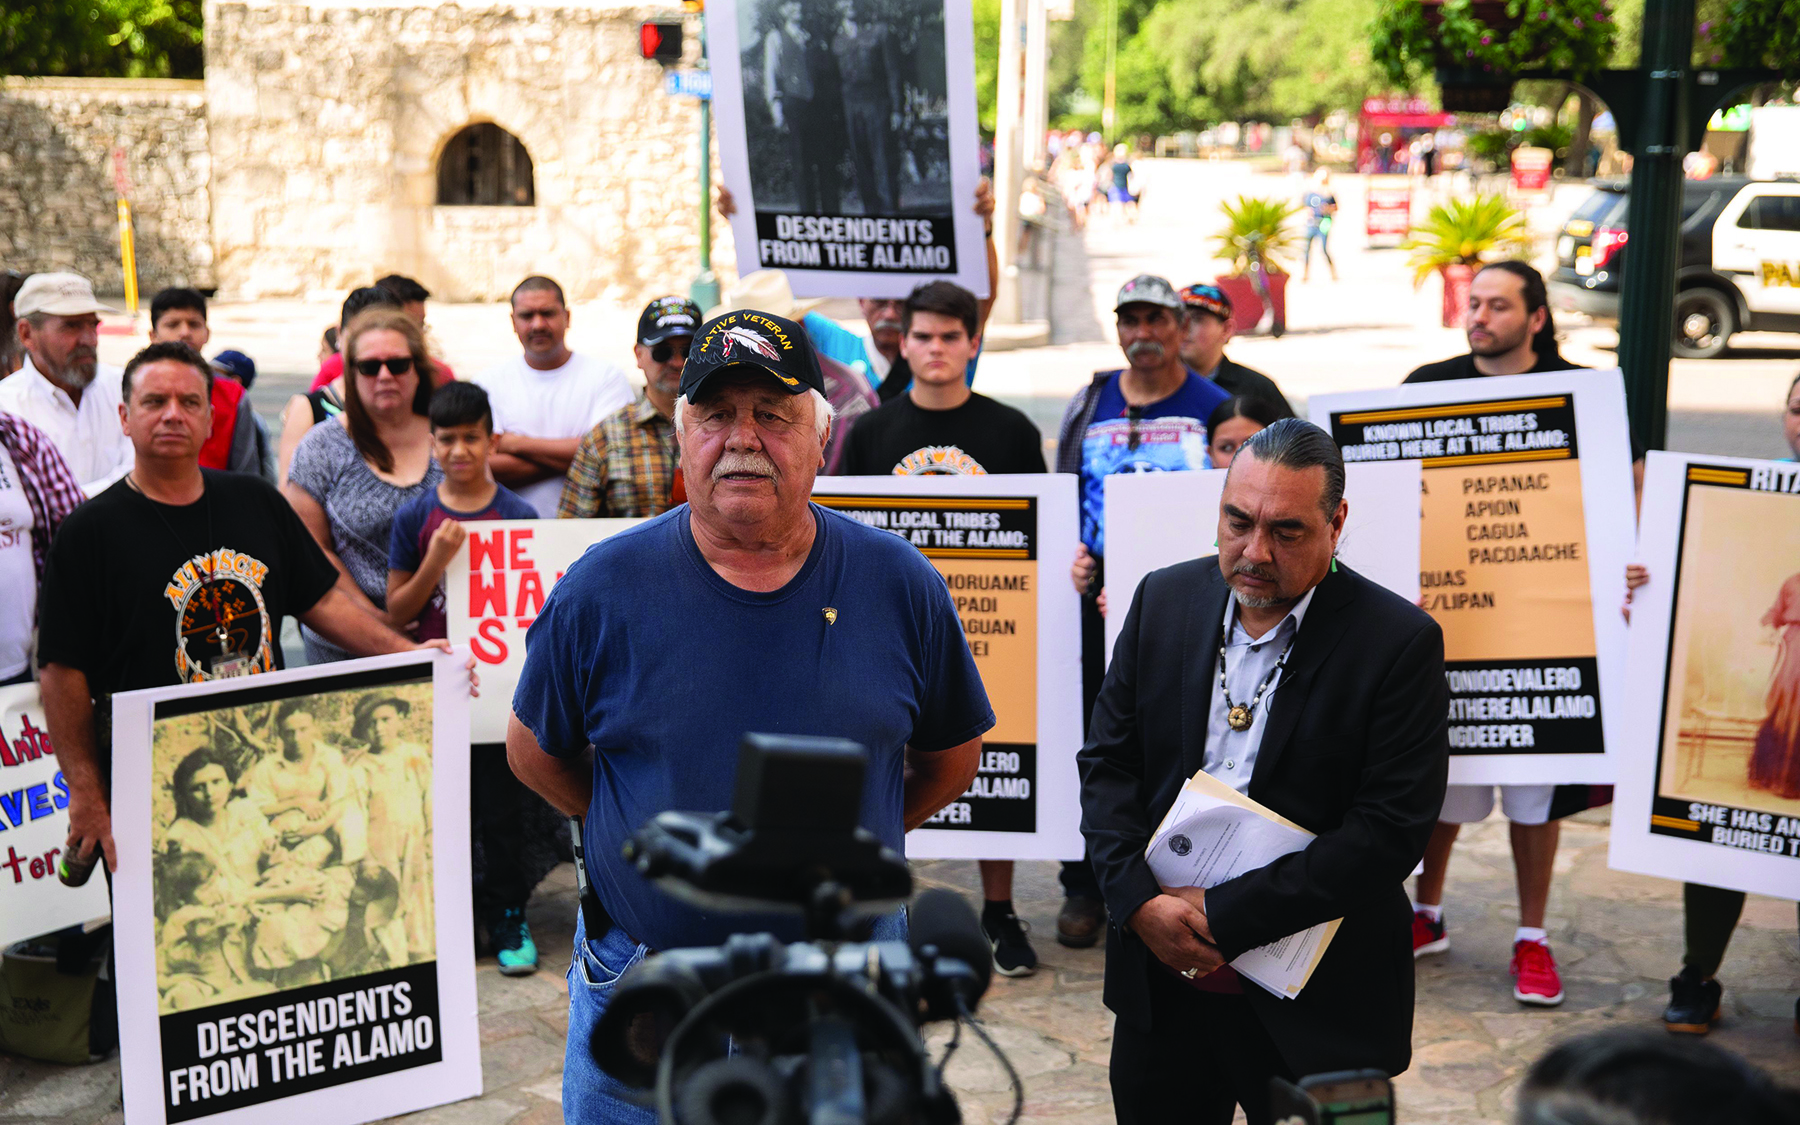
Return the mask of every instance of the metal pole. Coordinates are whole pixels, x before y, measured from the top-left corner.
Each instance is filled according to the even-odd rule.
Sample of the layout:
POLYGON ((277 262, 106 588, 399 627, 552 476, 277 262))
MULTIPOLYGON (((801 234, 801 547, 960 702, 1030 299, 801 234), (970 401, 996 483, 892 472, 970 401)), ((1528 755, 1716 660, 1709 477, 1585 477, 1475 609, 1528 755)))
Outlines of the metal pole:
MULTIPOLYGON (((720 304, 720 287, 711 263, 711 171, 710 167, 711 99, 710 95, 699 99, 699 127, 698 144, 699 180, 698 271, 690 287, 690 297, 704 312, 720 304)), ((706 53, 705 18, 703 13, 700 18, 701 69, 710 71, 706 53)))
POLYGON ((1113 143, 1116 114, 1115 100, 1116 82, 1117 29, 1118 23, 1117 0, 1108 0, 1107 13, 1107 30, 1105 44, 1105 68, 1102 116, 1102 131, 1103 143, 1109 146, 1113 143))
POLYGON ((1024 72, 1023 147, 1025 168, 1043 170, 1047 160, 1047 103, 1046 80, 1047 54, 1047 19, 1046 0, 1026 0, 1026 16, 1024 72))
POLYGON ((1680 243, 1679 226, 1688 119, 1686 76, 1690 65, 1696 0, 1646 0, 1641 67, 1646 71, 1643 127, 1630 178, 1630 245, 1621 282, 1619 358, 1625 377, 1632 436, 1642 449, 1666 446, 1668 378, 1680 243))
POLYGON ((1025 0, 1001 0, 995 131, 993 188, 996 202, 994 238, 1000 269, 999 284, 991 314, 994 323, 1011 324, 1020 321, 1017 254, 1021 229, 1018 203, 1023 184, 1022 154, 1023 58, 1023 32, 1025 0))

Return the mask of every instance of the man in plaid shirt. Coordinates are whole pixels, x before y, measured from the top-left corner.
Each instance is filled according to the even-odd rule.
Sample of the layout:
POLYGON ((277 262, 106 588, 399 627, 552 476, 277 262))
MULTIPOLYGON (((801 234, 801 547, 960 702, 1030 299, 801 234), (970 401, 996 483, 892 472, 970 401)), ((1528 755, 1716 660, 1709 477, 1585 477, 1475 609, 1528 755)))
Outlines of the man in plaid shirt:
POLYGON ((603 419, 581 440, 569 470, 557 511, 558 518, 644 517, 657 516, 685 498, 677 493, 675 442, 672 411, 692 337, 702 315, 696 303, 674 295, 655 299, 641 313, 634 353, 647 384, 634 401, 603 419))
POLYGON ((0 589, 23 591, 23 596, 7 599, 0 611, 0 684, 24 682, 31 678, 31 642, 36 616, 36 603, 51 539, 64 518, 87 498, 61 454, 43 432, 14 414, 0 410, 0 589))

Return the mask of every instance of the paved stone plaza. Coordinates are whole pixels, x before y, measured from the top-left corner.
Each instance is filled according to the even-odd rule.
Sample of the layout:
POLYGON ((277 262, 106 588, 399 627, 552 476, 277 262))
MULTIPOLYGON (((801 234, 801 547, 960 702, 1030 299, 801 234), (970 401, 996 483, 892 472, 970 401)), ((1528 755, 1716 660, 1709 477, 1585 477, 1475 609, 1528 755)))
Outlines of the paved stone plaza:
MULTIPOLYGON (((1555 1010, 1528 1009, 1513 1001, 1506 971, 1517 910, 1506 830, 1498 817, 1465 830, 1452 862, 1446 906, 1452 949, 1419 965, 1414 1066, 1397 1081, 1400 1123, 1506 1123, 1518 1082, 1532 1061, 1560 1039, 1605 1026, 1654 1026, 1681 955, 1680 884, 1610 871, 1606 865, 1607 809, 1566 821, 1548 927, 1569 998, 1555 1010)), ((979 389, 1026 409, 1051 438, 1063 403, 1093 370, 1121 362, 1109 339, 1111 298, 1122 280, 1145 269, 1165 271, 1180 285, 1216 272, 1207 247, 1217 200, 1241 193, 1280 194, 1289 183, 1236 165, 1145 161, 1146 201, 1136 226, 1095 223, 1085 241, 1065 234, 1056 243, 1050 346, 984 355, 979 389)), ((1290 334, 1236 341, 1231 355, 1274 376, 1291 397, 1395 383, 1415 365, 1465 350, 1460 332, 1436 327, 1436 282, 1415 293, 1401 251, 1365 251, 1354 221, 1345 221, 1332 236, 1342 281, 1316 280, 1290 289, 1290 334)), ((1023 863, 1014 900, 1032 927, 1044 966, 1034 978, 995 981, 981 1013, 1026 1080, 1026 1120, 1101 1123, 1112 1119, 1106 1079, 1112 1017, 1100 1005, 1103 959, 1099 950, 1068 951, 1052 941, 1060 896, 1053 863, 1023 863)), ((543 972, 525 979, 503 979, 490 959, 478 969, 485 1095, 407 1119, 446 1125, 547 1125, 558 1120, 566 1000, 563 982, 575 909, 572 870, 555 871, 532 905, 531 922, 545 956, 543 972)), ((1783 455, 1778 410, 1800 357, 1800 336, 1751 336, 1726 360, 1675 363, 1671 379, 1672 447, 1761 457, 1783 455)), ((1800 1040, 1793 1023, 1800 968, 1793 903, 1752 896, 1720 976, 1726 985, 1725 1020, 1710 1038, 1790 1082, 1800 1085, 1800 1040)), ((311 371, 320 329, 337 317, 334 302, 217 305, 212 348, 240 347, 257 357, 264 373, 254 395, 260 410, 271 418, 311 371)), ((85 1125, 119 1121, 117 1062, 65 1069, 0 1057, 0 1124, 85 1125)), ((432 305, 432 324, 442 350, 460 372, 471 373, 515 350, 502 305, 432 305)), ((969 1122, 1003 1123, 1011 1102, 1004 1074, 967 1035, 950 1069, 969 1122)), ((638 309, 594 302, 577 305, 571 344, 629 368, 629 333, 638 309)), ((1572 326, 1564 352, 1579 363, 1615 363, 1610 329, 1572 326)), ((919 863, 918 882, 978 893, 974 863, 919 863)), ((141 331, 106 336, 101 358, 121 363, 142 343, 141 331)), ((1359 184, 1344 176, 1336 184, 1347 215, 1360 215, 1359 184)))
MULTIPOLYGON (((1419 963, 1414 1066, 1395 1083, 1402 1125, 1469 1125, 1508 1122, 1517 1085, 1531 1062, 1557 1041, 1595 1028, 1655 1025, 1680 955, 1680 887, 1674 883, 1613 872, 1606 868, 1606 814, 1603 810, 1566 821, 1547 929, 1563 970, 1567 1000, 1556 1010, 1529 1009, 1513 1001, 1506 972, 1516 915, 1506 831, 1498 817, 1466 830, 1452 863, 1446 900, 1452 950, 1419 963)), ((982 1017, 1024 1078, 1027 1098, 1024 1120, 1098 1124, 1112 1120, 1107 1075, 1112 1020, 1100 1002, 1103 957, 1099 949, 1072 952, 1053 943, 1059 896, 1053 863, 1021 863, 1015 901, 1032 927, 1043 966, 1034 978, 996 979, 981 1008, 982 1017)), ((485 1095, 405 1118, 420 1125, 550 1125, 561 1120, 560 1093, 566 1006, 564 983, 576 906, 571 867, 554 872, 531 907, 531 923, 545 956, 543 970, 529 978, 503 978, 490 958, 478 968, 485 1095)), ((1800 958, 1792 903, 1752 896, 1719 977, 1726 984, 1725 1019, 1710 1038, 1791 1082, 1800 1083, 1800 1039, 1793 1026, 1795 996, 1800 994, 1800 958)), ((67 1069, 0 1057, 0 1124, 82 1125, 119 1123, 117 1061, 67 1069)), ((970 1125, 997 1125, 1005 1120, 1012 1100, 1004 1074, 978 1042, 966 1033, 949 1071, 970 1125)), ((945 861, 918 864, 919 888, 941 885, 977 893, 975 864, 945 861)))

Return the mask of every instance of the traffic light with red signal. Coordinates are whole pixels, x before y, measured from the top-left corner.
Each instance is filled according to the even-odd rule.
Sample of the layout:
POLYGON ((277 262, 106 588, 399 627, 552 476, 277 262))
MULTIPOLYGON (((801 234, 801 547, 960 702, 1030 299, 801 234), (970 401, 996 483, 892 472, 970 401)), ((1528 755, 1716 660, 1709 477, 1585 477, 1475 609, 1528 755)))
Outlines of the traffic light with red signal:
POLYGON ((683 49, 683 25, 678 22, 646 21, 640 25, 639 35, 641 56, 666 66, 680 61, 683 49))

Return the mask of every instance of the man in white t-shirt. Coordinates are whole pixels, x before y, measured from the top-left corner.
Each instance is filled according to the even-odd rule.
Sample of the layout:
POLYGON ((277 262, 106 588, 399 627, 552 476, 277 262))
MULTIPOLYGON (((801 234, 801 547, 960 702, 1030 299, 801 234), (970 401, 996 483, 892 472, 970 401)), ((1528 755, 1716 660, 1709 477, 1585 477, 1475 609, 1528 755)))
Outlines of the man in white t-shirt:
POLYGON ((599 359, 570 352, 565 342, 570 316, 561 286, 547 277, 532 276, 519 283, 511 297, 511 324, 525 351, 519 358, 505 362, 474 380, 488 392, 494 418, 495 450, 489 462, 495 477, 543 513, 554 513, 580 440, 604 418, 633 400, 634 393, 622 370, 599 359))
POLYGON ((114 311, 98 303, 89 280, 72 273, 46 273, 29 276, 14 299, 18 338, 27 354, 22 370, 0 382, 0 409, 17 415, 44 432, 89 496, 96 495, 129 472, 134 462, 134 449, 120 426, 121 369, 96 362, 100 311, 114 311))

